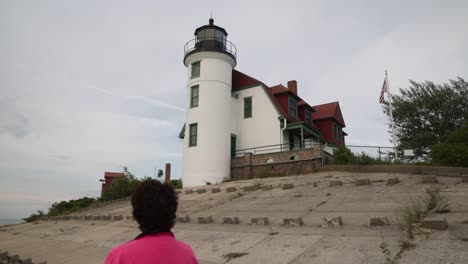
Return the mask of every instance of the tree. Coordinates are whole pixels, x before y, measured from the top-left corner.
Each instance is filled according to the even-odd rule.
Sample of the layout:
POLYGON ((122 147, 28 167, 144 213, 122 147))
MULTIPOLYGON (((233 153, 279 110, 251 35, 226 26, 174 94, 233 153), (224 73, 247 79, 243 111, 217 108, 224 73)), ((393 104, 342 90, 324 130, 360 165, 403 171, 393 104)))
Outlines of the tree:
POLYGON ((448 166, 455 166, 468 167, 468 123, 466 123, 464 127, 457 130, 450 134, 445 142, 440 144, 436 144, 432 146, 431 156, 433 164, 448 166))
POLYGON ((107 188, 105 190, 101 197, 101 201, 106 201, 118 199, 130 196, 141 182, 142 181, 138 179, 125 167, 123 167, 123 171, 124 175, 120 177, 115 178, 111 183, 111 185, 107 188))
POLYGON ((32 214, 28 217, 27 218, 23 218, 23 220, 27 222, 31 222, 35 221, 40 218, 44 216, 45 215, 43 211, 42 210, 38 210, 37 213, 33 214, 32 214))
MULTIPOLYGON (((395 126, 395 134, 397 141, 399 150, 406 149, 414 149, 415 157, 427 157, 430 151, 432 145, 443 142, 451 132, 463 126, 468 120, 468 82, 459 77, 455 80, 450 80, 449 83, 437 84, 430 81, 420 82, 410 81, 410 86, 406 89, 399 89, 401 95, 392 95, 393 114, 395 126)), ((390 117, 388 101, 384 105, 384 112, 390 117)))
POLYGON ((157 177, 160 178, 164 175, 164 173, 162 169, 158 169, 157 173, 157 177))

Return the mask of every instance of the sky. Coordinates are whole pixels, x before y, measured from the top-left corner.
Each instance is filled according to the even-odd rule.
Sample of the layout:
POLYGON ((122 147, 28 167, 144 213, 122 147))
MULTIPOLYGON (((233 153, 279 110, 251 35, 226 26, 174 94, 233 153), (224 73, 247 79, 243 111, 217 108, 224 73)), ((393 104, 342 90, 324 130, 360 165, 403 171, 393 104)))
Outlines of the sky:
POLYGON ((45 210, 54 202, 87 196, 99 196, 104 171, 121 171, 124 165, 138 177, 151 176, 168 161, 173 165, 173 177, 179 178, 181 173, 182 145, 177 136, 184 122, 186 105, 186 69, 182 62, 184 44, 192 38, 195 28, 207 24, 212 12, 215 24, 225 28, 229 34, 228 39, 236 45, 238 52, 236 69, 258 79, 271 86, 293 80, 298 81, 298 94, 312 105, 339 101, 346 122, 347 144, 391 146, 387 120, 378 101, 384 77, 384 71, 388 69, 390 90, 395 93, 408 86, 410 80, 421 81, 428 80, 441 83, 457 77, 468 78, 468 1, 462 1, 232 1, 170 1, 140 0, 126 1, 0 0, 0 219, 25 217, 39 209, 45 210))

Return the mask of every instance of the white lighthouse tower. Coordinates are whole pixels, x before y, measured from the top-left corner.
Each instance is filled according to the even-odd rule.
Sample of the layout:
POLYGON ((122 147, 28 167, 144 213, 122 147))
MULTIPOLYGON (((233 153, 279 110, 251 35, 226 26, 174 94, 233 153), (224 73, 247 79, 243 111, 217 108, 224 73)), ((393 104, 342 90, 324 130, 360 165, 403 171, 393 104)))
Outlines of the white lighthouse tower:
POLYGON ((184 137, 182 179, 184 187, 205 185, 209 183, 218 183, 230 177, 230 158, 231 138, 230 111, 232 80, 232 71, 236 64, 236 48, 231 42, 227 41, 227 33, 224 28, 214 25, 214 20, 210 19, 209 24, 195 29, 195 39, 188 41, 184 49, 184 63, 188 70, 187 79, 187 95, 188 93, 186 120, 184 137))

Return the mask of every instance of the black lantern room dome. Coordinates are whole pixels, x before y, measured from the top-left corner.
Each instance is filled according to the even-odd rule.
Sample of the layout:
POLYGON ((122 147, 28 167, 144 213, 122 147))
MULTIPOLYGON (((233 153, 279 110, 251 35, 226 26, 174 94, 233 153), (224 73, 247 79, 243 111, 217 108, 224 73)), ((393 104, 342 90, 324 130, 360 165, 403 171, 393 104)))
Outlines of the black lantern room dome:
POLYGON ((184 51, 184 61, 190 55, 197 52, 207 51, 218 52, 224 53, 230 56, 235 60, 237 52, 236 48, 233 43, 229 42, 227 39, 228 34, 225 29, 214 24, 214 18, 209 18, 209 24, 200 27, 196 29, 194 34, 195 38, 189 41, 185 44, 184 51))

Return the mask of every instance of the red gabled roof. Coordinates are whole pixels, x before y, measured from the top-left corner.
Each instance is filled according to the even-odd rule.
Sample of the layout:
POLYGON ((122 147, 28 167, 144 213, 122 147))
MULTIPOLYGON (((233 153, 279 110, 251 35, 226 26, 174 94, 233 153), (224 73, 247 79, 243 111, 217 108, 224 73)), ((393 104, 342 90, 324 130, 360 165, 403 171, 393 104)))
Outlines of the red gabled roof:
POLYGON ((313 113, 312 112, 312 116, 313 120, 318 120, 322 119, 331 118, 335 120, 339 123, 344 127, 346 126, 340 109, 339 102, 332 102, 330 103, 313 106, 313 108, 317 111, 313 113))
POLYGON ((233 92, 237 91, 243 87, 258 84, 262 84, 262 82, 252 77, 245 74, 234 69, 232 71, 232 92, 233 92))
POLYGON ((105 178, 111 178, 124 176, 124 173, 120 172, 105 172, 104 175, 105 178))
POLYGON ((291 122, 295 122, 297 120, 292 119, 287 113, 281 106, 281 105, 278 101, 273 92, 269 87, 262 82, 252 77, 245 74, 234 69, 233 68, 232 75, 232 92, 234 92, 238 91, 244 87, 247 86, 252 86, 257 84, 257 85, 261 86, 264 90, 269 96, 275 107, 280 114, 284 116, 287 120, 291 122))

